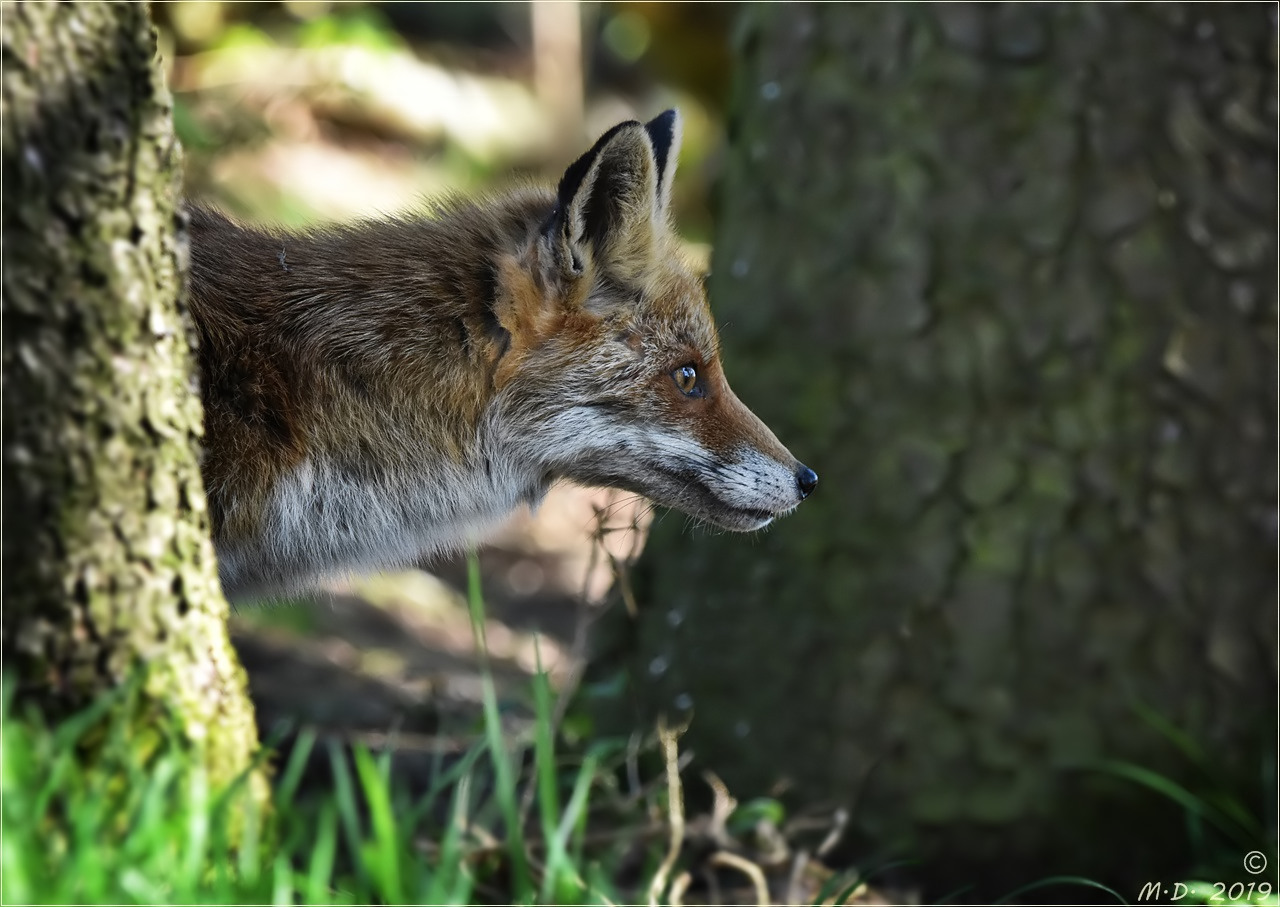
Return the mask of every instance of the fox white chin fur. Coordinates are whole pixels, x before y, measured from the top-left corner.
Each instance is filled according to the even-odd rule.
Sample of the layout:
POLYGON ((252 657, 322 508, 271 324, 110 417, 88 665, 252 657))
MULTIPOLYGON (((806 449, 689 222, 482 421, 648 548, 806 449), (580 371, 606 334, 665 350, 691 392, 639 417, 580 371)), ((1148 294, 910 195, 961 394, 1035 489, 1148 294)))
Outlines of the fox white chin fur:
POLYGON ((670 110, 645 124, 628 120, 610 130, 568 168, 555 190, 522 189, 475 201, 456 201, 422 214, 293 233, 238 225, 217 211, 189 205, 191 246, 190 299, 198 333, 206 432, 205 479, 223 588, 231 600, 292 594, 332 577, 402 566, 479 540, 515 508, 536 501, 559 479, 626 489, 730 531, 756 531, 796 508, 818 481, 734 395, 721 369, 717 336, 699 276, 685 259, 669 222, 670 189, 681 137, 679 116, 670 110))

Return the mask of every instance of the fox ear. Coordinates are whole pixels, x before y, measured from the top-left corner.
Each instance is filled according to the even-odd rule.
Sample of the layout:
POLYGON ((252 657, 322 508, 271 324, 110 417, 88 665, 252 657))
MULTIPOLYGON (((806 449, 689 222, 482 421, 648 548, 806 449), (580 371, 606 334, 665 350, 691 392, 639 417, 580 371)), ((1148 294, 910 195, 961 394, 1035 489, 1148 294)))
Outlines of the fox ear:
POLYGON ((615 126, 603 135, 591 149, 567 169, 558 186, 556 210, 549 224, 549 237, 562 270, 571 275, 581 274, 588 258, 603 263, 621 258, 632 260, 645 253, 652 241, 658 209, 660 171, 656 150, 647 127, 635 121, 628 121, 615 126))
POLYGON ((663 219, 667 217, 670 204, 672 186, 682 138, 682 120, 677 110, 669 109, 645 124, 645 129, 650 138, 655 156, 658 178, 656 198, 656 211, 659 218, 663 219))

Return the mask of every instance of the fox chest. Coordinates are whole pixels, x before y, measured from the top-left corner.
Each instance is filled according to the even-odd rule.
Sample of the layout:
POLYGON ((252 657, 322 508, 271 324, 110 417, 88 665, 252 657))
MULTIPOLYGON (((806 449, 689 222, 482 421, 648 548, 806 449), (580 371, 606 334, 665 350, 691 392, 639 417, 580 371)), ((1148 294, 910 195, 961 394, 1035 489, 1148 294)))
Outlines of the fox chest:
POLYGON ((543 483, 499 460, 481 457, 468 464, 450 463, 397 472, 354 469, 330 460, 308 458, 279 480, 268 498, 257 538, 218 552, 224 589, 233 598, 241 588, 267 594, 302 588, 319 578, 363 573, 411 565, 434 554, 457 550, 482 538, 521 504, 538 502, 545 490, 543 483))
POLYGON ((531 496, 531 479, 489 459, 470 465, 449 464, 418 472, 363 474, 324 462, 305 461, 277 490, 273 518, 281 535, 305 549, 340 562, 355 558, 355 566, 378 565, 382 562, 408 562, 439 549, 455 549, 475 541, 531 496))

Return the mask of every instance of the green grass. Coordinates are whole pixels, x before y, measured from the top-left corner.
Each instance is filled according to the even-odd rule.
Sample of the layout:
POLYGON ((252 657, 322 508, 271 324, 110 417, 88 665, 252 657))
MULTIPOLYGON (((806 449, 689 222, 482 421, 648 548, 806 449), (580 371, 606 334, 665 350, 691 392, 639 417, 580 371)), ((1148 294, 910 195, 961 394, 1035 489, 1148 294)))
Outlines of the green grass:
MULTIPOLYGON (((589 854, 583 843, 590 804, 613 784, 604 745, 570 757, 556 752, 551 690, 543 673, 534 678, 535 723, 530 741, 505 736, 491 678, 484 685, 485 734, 471 751, 438 776, 427 795, 410 799, 391 777, 389 755, 330 747, 331 791, 307 798, 299 794, 304 768, 317 742, 305 729, 274 779, 273 807, 265 817, 253 808, 242 784, 225 791, 212 791, 187 743, 169 739, 145 757, 120 723, 103 729, 103 718, 128 690, 106 697, 85 713, 50 728, 35 714, 17 712, 5 683, 0 771, 4 832, 0 860, 0 898, 6 903, 218 904, 506 903, 605 904, 628 899, 610 888, 607 854, 589 854), (233 846, 230 827, 242 829, 233 846)), ((470 598, 479 643, 483 625, 478 575, 473 562, 470 598)))
POLYGON ((1184 780, 1180 782, 1144 766, 1123 760, 1107 760, 1095 766, 1095 770, 1135 785, 1176 804, 1181 810, 1194 862, 1176 887, 1178 903, 1192 904, 1280 906, 1280 896, 1275 863, 1278 850, 1276 805, 1276 751, 1261 755, 1258 777, 1244 779, 1232 772, 1202 744, 1149 707, 1135 703, 1135 714, 1179 753, 1184 763, 1184 780), (1269 866, 1255 875, 1242 866, 1247 853, 1263 853, 1269 866))
MULTIPOLYGON (((465 903, 472 902, 478 876, 466 863, 460 821, 445 829, 432 828, 414 808, 396 797, 383 762, 358 747, 352 759, 334 747, 330 752, 335 784, 332 797, 317 801, 294 800, 290 794, 314 740, 304 733, 283 773, 272 816, 264 820, 240 788, 213 792, 187 748, 173 741, 145 760, 124 740, 109 742, 88 765, 80 758, 75 724, 46 728, 33 718, 20 719, 6 708, 3 731, 3 851, 0 860, 0 897, 7 903, 270 903, 465 903), (415 843, 424 834, 439 844, 430 860, 415 843), (227 831, 233 821, 243 829, 237 846, 231 846, 227 831)), ((467 785, 454 788, 452 814, 458 821, 467 816, 467 785)))

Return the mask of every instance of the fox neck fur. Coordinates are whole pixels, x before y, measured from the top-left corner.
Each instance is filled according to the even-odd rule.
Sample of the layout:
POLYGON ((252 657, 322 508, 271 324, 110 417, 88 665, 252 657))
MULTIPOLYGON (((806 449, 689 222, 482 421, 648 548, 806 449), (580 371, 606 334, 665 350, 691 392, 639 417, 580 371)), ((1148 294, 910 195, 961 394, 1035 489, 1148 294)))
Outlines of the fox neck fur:
POLYGON ((683 257, 666 215, 679 137, 679 119, 672 110, 647 124, 620 123, 568 169, 556 190, 528 188, 481 200, 453 200, 426 214, 293 233, 240 226, 214 210, 190 205, 190 302, 195 322, 207 428, 203 471, 223 587, 232 600, 295 593, 329 576, 402 565, 475 541, 522 503, 535 503, 559 477, 631 489, 728 529, 757 529, 799 503, 811 474, 731 392, 719 367, 717 337, 699 278, 683 257))

